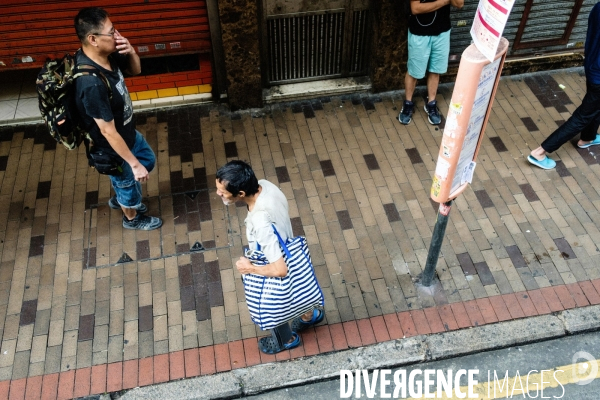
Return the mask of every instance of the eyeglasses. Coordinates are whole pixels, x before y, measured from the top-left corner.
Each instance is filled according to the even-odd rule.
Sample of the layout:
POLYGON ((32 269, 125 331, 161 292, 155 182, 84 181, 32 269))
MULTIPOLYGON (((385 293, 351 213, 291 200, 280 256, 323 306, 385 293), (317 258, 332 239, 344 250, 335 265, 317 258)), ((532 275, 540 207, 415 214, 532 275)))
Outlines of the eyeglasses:
POLYGON ((109 36, 114 37, 114 36, 116 32, 117 31, 113 29, 115 28, 113 28, 112 32, 108 33, 109 34, 101 33, 94 33, 91 35, 102 36, 109 36))

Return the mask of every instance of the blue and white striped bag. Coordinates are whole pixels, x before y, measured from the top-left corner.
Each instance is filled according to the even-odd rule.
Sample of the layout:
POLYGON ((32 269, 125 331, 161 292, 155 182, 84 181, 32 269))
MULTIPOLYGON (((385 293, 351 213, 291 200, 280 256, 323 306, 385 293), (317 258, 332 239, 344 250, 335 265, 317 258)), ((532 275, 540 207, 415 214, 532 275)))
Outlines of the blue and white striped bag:
MULTIPOLYGON (((290 238, 284 242, 273 224, 272 226, 284 253, 284 260, 288 269, 287 275, 283 278, 275 277, 268 277, 252 274, 242 275, 247 305, 253 322, 263 330, 271 329, 289 321, 305 313, 311 309, 318 306, 324 307, 324 297, 315 275, 306 239, 301 236, 290 238)), ((245 255, 253 265, 261 266, 269 263, 262 251, 258 250, 247 250, 245 255)))

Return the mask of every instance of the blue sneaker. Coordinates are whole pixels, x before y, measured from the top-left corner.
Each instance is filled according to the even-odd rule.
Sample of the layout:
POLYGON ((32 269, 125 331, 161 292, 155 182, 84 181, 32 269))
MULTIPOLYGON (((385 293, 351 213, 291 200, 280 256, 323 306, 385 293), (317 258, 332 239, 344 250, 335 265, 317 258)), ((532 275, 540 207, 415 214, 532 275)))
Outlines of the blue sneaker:
POLYGON ((556 167, 556 162, 548 157, 547 156, 542 160, 541 161, 530 155, 526 158, 530 163, 543 169, 548 170, 552 169, 556 167))
POLYGON ((407 125, 411 122, 413 113, 414 111, 414 103, 411 101, 405 100, 401 111, 398 116, 398 119, 402 124, 407 125))
POLYGON ((436 100, 434 100, 424 105, 424 109, 428 115, 428 119, 431 125, 439 125, 441 122, 441 116, 438 109, 436 100))
POLYGON ((600 135, 596 135, 596 137, 592 142, 582 145, 578 145, 578 147, 584 149, 594 145, 600 145, 600 135))

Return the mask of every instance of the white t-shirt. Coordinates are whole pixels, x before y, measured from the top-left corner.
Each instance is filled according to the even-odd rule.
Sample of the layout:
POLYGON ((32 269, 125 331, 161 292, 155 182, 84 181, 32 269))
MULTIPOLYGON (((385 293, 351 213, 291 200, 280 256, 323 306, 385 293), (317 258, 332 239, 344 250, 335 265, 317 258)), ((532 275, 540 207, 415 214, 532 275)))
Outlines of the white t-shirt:
POLYGON ((271 225, 274 224, 278 232, 285 242, 288 238, 293 237, 293 233, 288 208, 288 202, 283 192, 274 184, 266 180, 259 180, 258 182, 262 189, 256 200, 252 211, 249 212, 245 220, 246 230, 246 234, 250 249, 257 249, 256 243, 259 243, 262 251, 271 264, 283 256, 278 240, 271 225))

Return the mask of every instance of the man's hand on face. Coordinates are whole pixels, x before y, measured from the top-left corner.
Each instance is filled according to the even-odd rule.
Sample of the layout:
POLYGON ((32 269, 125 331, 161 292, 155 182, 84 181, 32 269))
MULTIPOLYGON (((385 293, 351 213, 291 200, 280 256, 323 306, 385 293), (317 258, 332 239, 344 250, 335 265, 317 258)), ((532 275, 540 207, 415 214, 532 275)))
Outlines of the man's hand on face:
POLYGON ((122 36, 119 32, 115 30, 115 40, 117 44, 116 47, 120 54, 135 54, 135 51, 133 47, 126 38, 122 36))

